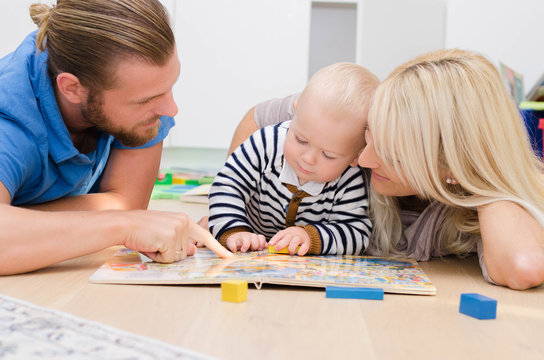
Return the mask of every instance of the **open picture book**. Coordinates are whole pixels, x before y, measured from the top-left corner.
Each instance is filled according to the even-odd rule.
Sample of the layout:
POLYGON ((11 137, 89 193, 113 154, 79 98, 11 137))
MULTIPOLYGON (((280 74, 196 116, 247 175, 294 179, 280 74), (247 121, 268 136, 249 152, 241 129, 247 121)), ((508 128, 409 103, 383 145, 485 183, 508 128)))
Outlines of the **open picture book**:
POLYGON ((218 284, 227 279, 245 280, 260 289, 263 283, 298 286, 317 287, 336 286, 369 287, 381 288, 388 293, 431 295, 436 294, 436 289, 416 261, 412 259, 406 259, 358 256, 292 256, 284 254, 270 254, 267 250, 244 253, 239 253, 232 259, 221 259, 208 249, 198 249, 197 254, 175 263, 169 264, 155 263, 145 256, 135 251, 124 249, 120 249, 89 278, 92 283, 135 284, 218 284))

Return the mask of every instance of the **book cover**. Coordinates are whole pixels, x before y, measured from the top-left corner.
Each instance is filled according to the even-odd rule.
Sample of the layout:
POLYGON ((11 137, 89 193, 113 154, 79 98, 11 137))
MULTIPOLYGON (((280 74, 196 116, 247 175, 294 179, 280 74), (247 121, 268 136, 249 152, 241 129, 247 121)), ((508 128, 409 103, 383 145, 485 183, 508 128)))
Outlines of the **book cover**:
POLYGON ((203 203, 208 204, 209 202, 208 196, 211 188, 211 184, 203 184, 196 187, 185 192, 180 194, 179 200, 183 202, 196 203, 203 203))
POLYGON ((361 256, 293 256, 282 254, 270 254, 267 250, 244 253, 238 253, 234 259, 221 259, 208 249, 198 249, 197 254, 184 260, 170 264, 156 263, 138 252, 126 249, 120 249, 89 278, 91 283, 142 284, 220 284, 223 280, 232 279, 244 280, 260 288, 263 283, 313 287, 340 286, 373 287, 381 288, 388 293, 434 295, 437 290, 415 260, 407 259, 361 256))
POLYGON ((527 99, 528 101, 539 102, 543 102, 544 100, 544 74, 542 74, 540 78, 538 80, 533 86, 527 95, 527 99))
POLYGON ((523 76, 519 73, 514 70, 503 63, 499 61, 500 71, 504 83, 507 89, 514 101, 518 104, 525 101, 524 86, 523 76))

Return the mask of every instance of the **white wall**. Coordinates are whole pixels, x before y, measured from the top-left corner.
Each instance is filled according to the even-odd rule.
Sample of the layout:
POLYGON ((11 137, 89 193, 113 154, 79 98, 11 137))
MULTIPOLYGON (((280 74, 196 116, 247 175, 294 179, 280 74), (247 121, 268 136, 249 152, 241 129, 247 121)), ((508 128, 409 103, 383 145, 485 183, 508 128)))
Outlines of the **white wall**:
POLYGON ((338 62, 356 62, 357 51, 357 26, 358 6, 357 2, 349 3, 314 2, 312 3, 311 18, 309 60, 309 72, 308 77, 310 77, 318 70, 325 66, 338 62))
MULTIPOLYGON (((182 74, 174 89, 180 110, 176 125, 168 141, 172 145, 225 148, 237 123, 251 106, 264 99, 288 94, 302 89, 307 79, 309 61, 311 0, 162 0, 173 15, 173 21, 182 60, 182 74)), ((490 58, 496 65, 500 60, 525 76, 526 93, 544 70, 544 46, 538 43, 542 35, 542 15, 544 11, 544 0, 332 0, 328 3, 356 4, 359 18, 356 37, 356 61, 369 68, 383 78, 397 65, 420 53, 440 46, 465 48, 479 51, 490 58)), ((35 26, 28 15, 28 6, 37 0, 1 0, 0 5, 0 57, 12 51, 35 26)), ((341 22, 335 24, 334 28, 341 26, 341 22)))
POLYGON ((177 125, 171 132, 170 144, 184 146, 226 148, 237 124, 251 107, 261 101, 299 91, 306 83, 308 64, 310 2, 299 0, 176 0, 175 5, 175 33, 181 57, 181 76, 173 89, 180 113, 176 116, 177 125))
POLYGON ((28 9, 31 3, 41 2, 36 0, 21 0, 11 1, 3 0, 0 4, 0 58, 13 51, 26 36, 30 32, 37 29, 37 27, 32 21, 30 17, 28 9))
POLYGON ((360 46, 359 63, 373 71, 380 79, 384 79, 395 67, 412 58, 422 53, 445 47, 445 31, 446 0, 361 0, 362 5, 360 15, 362 17, 359 40, 360 46))
MULTIPOLYGON (((37 27, 32 21, 29 14, 29 5, 36 3, 54 4, 57 0, 0 0, 0 57, 12 52, 29 33, 37 29, 37 27)), ((176 0, 160 0, 168 9, 170 14, 176 0)))
POLYGON ((525 94, 544 72, 544 48, 542 39, 544 24, 544 0, 449 0, 448 4, 446 30, 446 46, 475 50, 481 52, 497 65, 501 61, 523 75, 525 84, 525 94))

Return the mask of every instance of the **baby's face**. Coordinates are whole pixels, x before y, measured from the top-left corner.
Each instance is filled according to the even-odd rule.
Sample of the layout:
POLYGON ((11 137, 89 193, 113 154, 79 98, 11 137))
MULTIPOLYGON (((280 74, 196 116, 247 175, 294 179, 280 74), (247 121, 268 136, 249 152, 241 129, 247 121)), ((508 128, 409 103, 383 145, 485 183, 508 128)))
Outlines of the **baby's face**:
POLYGON ((287 162, 294 170, 297 175, 301 185, 309 181, 327 182, 338 178, 349 165, 356 166, 358 155, 364 143, 364 131, 365 121, 362 119, 366 114, 352 114, 327 107, 317 101, 307 98, 304 103, 300 103, 290 126, 284 145, 284 155, 287 162))

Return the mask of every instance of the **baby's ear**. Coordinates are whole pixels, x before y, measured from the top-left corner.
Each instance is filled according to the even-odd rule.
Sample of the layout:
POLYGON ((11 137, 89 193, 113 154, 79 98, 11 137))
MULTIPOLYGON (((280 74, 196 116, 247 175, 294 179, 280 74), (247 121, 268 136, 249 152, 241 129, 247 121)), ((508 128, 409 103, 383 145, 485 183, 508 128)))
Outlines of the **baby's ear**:
POLYGON ((358 160, 361 154, 364 149, 364 146, 363 149, 362 149, 358 152, 356 156, 349 165, 352 167, 357 167, 358 165, 358 160))
POLYGON ((349 165, 352 167, 357 167, 358 165, 358 161, 359 155, 357 155, 349 165))

